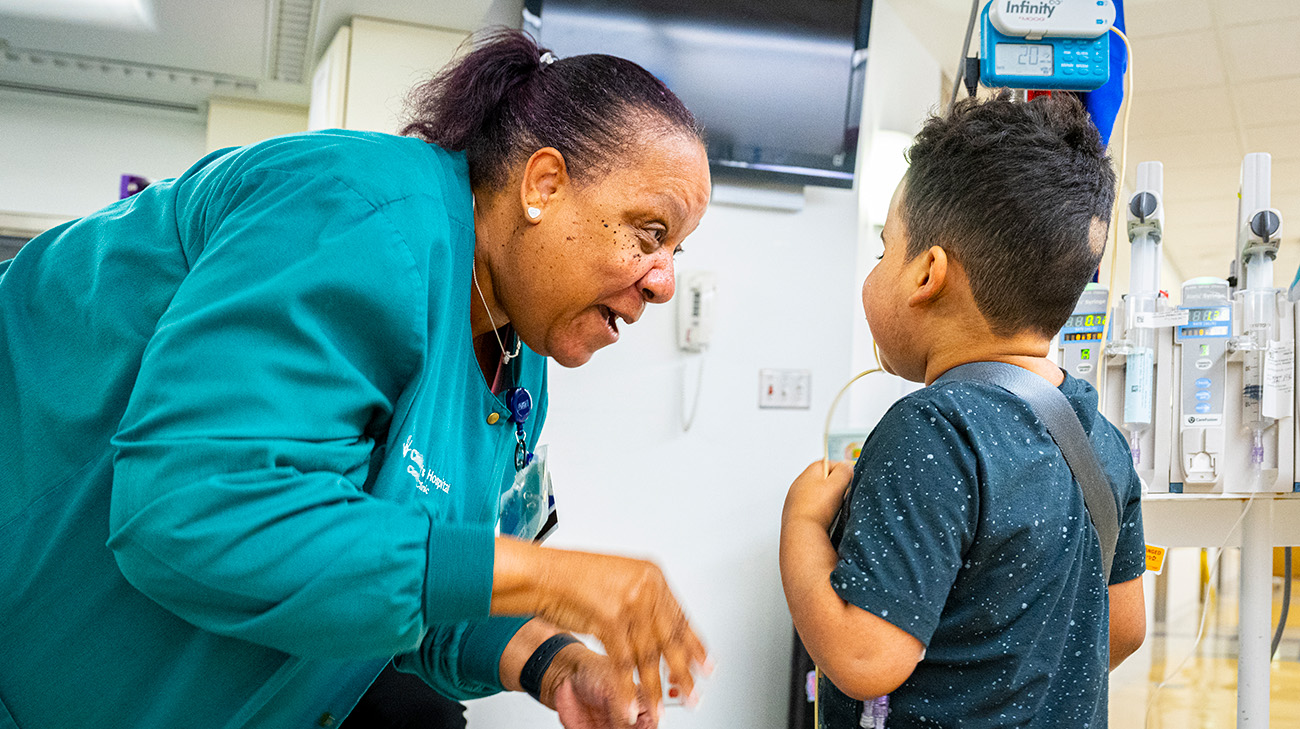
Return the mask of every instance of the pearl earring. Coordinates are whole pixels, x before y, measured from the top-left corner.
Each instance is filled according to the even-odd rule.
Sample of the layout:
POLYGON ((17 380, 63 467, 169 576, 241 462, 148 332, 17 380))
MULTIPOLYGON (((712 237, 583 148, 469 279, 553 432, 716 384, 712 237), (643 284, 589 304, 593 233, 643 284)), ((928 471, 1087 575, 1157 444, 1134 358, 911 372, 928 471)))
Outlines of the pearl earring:
POLYGON ((530 206, 527 209, 528 218, 533 219, 537 219, 541 215, 541 211, 539 208, 530 206))

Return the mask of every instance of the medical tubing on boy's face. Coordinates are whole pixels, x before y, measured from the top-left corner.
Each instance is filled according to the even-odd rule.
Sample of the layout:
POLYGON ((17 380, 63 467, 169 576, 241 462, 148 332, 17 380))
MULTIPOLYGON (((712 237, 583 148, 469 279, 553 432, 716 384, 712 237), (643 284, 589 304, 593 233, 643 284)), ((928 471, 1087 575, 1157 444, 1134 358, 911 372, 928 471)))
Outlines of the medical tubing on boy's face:
POLYGON ((693 671, 697 667, 709 672, 707 652, 691 627, 659 568, 648 561, 584 552, 545 548, 504 537, 497 539, 491 611, 492 615, 537 615, 562 629, 593 635, 600 640, 616 669, 624 676, 620 686, 620 705, 633 706, 637 695, 632 671, 639 673, 646 700, 661 701, 663 694, 659 668, 662 659, 668 666, 670 683, 686 696, 695 693, 693 671))

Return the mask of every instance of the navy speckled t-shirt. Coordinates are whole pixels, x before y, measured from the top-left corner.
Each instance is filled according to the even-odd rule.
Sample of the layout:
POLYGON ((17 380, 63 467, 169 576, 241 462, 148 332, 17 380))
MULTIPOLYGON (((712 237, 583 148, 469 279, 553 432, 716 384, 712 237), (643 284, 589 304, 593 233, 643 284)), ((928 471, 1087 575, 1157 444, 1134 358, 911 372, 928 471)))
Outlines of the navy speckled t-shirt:
MULTIPOLYGON (((831 584, 841 597, 913 635, 926 646, 926 654, 907 681, 890 696, 889 728, 934 727, 1078 727, 1106 727, 1109 619, 1097 534, 1090 524, 1081 491, 1056 445, 1026 403, 996 386, 970 381, 950 381, 909 394, 891 407, 867 440, 856 466, 849 511, 831 584)), ((1122 523, 1110 582, 1114 585, 1140 577, 1145 569, 1139 483, 1127 445, 1117 429, 1097 413, 1097 392, 1086 383, 1068 376, 1060 388, 1073 405, 1115 491, 1122 523)), ((857 727, 861 705, 822 680, 821 709, 825 727, 857 727)))

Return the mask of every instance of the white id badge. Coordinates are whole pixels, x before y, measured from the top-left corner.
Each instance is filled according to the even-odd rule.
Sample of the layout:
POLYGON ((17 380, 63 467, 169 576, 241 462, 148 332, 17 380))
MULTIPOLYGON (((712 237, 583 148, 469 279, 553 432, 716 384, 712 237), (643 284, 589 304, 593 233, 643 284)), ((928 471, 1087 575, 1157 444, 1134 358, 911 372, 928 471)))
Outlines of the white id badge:
POLYGON ((555 529, 555 512, 553 491, 547 461, 547 446, 539 446, 529 464, 516 472, 513 484, 501 495, 497 528, 498 535, 511 536, 526 540, 542 541, 555 529))

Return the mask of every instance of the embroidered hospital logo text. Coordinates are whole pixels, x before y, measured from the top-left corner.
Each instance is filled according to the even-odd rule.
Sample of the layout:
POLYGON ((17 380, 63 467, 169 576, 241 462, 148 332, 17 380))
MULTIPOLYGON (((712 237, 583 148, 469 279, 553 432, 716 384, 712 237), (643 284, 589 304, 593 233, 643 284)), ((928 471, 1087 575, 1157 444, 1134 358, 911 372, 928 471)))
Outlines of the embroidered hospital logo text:
POLYGON ((405 470, 415 479, 417 489, 426 494, 430 494, 430 487, 436 488, 444 493, 449 493, 449 483, 437 475, 430 469, 426 467, 423 455, 411 446, 413 435, 409 435, 402 448, 403 457, 409 460, 405 470))

